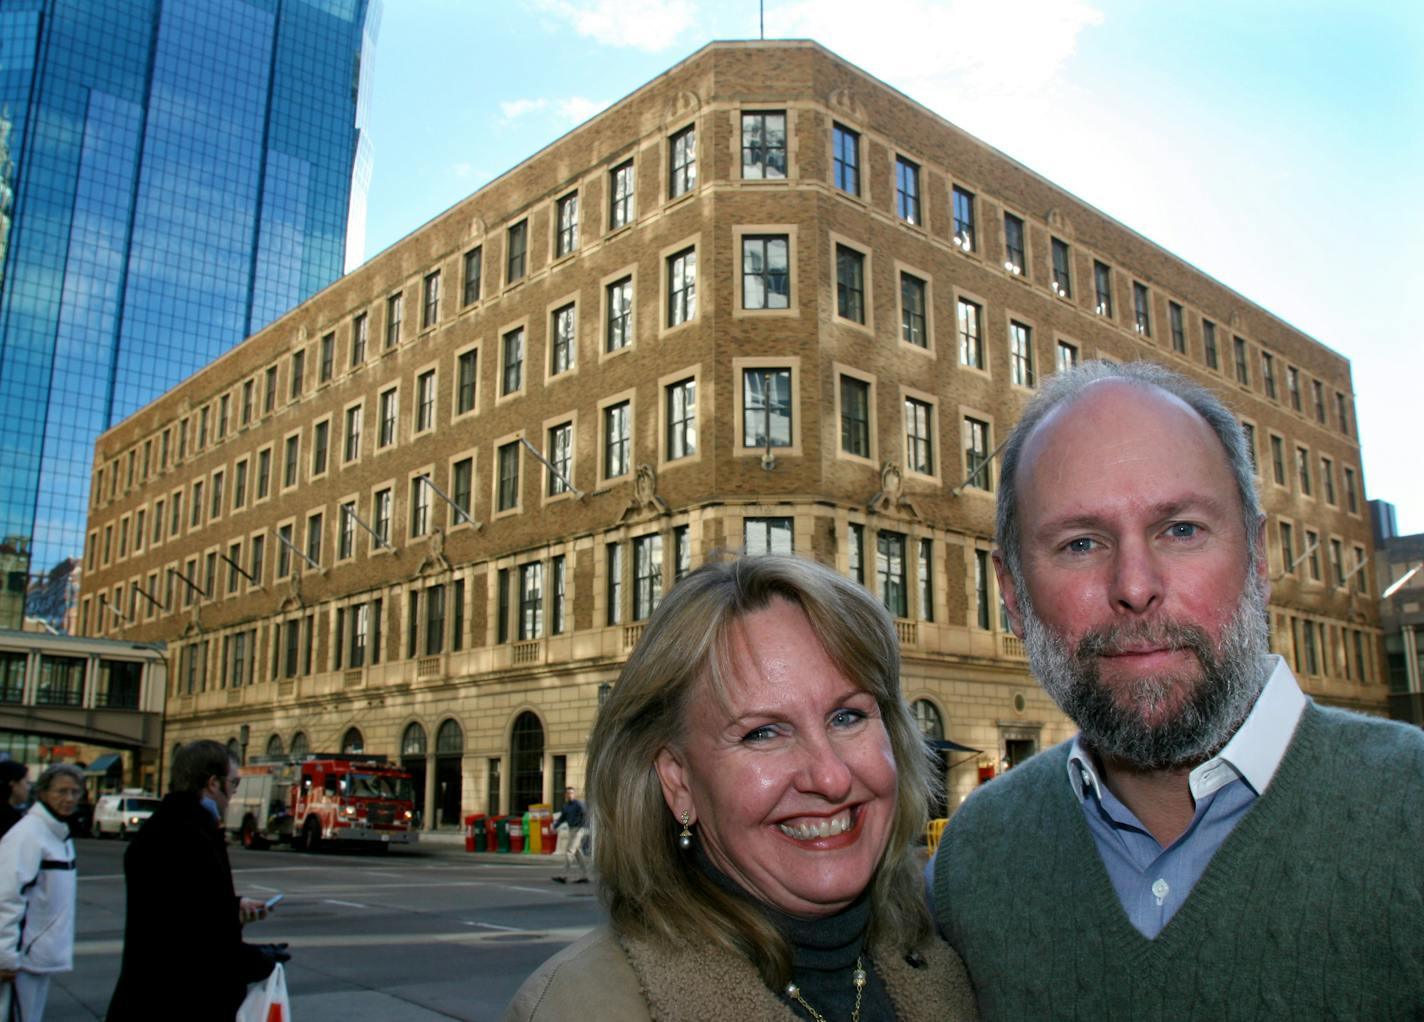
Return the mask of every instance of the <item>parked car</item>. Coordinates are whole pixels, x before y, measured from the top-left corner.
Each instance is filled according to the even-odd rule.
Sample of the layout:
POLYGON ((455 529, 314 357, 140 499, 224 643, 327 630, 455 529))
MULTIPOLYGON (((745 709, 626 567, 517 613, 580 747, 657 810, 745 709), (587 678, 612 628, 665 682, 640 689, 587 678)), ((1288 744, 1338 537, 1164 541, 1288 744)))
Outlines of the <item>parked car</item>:
POLYGON ((97 839, 116 834, 121 838, 128 839, 159 805, 159 800, 150 793, 126 791, 121 793, 101 796, 94 809, 92 823, 92 832, 97 839))

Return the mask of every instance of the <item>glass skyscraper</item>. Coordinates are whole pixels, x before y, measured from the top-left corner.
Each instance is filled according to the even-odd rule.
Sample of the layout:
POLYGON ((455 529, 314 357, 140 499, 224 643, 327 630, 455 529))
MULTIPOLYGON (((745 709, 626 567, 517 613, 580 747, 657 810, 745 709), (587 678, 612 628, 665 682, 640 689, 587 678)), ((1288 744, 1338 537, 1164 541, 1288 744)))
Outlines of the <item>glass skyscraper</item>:
MULTIPOLYGON (((81 555, 95 437, 338 277, 363 242, 365 184, 369 179, 369 144, 363 132, 365 83, 379 17, 379 0, 0 0, 0 124, 8 124, 8 165, 0 163, 12 199, 8 237, 0 240, 0 569, 5 572, 0 627, 18 627, 27 581, 81 555)), ((29 612, 56 621, 62 617, 64 586, 36 586, 29 612)))

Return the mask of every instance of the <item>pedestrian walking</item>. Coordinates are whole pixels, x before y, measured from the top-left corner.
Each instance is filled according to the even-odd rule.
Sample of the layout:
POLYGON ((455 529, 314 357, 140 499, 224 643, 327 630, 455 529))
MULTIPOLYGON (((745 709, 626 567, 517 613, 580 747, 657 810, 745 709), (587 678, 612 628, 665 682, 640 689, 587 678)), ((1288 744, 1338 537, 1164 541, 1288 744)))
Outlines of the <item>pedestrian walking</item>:
POLYGON ((565 804, 556 818, 555 827, 561 830, 567 829, 567 839, 564 846, 565 858, 562 875, 551 878, 556 883, 567 884, 576 862, 579 874, 573 883, 588 883, 587 855, 584 850, 584 845, 589 833, 586 808, 583 802, 576 798, 574 787, 567 787, 565 791, 565 804))

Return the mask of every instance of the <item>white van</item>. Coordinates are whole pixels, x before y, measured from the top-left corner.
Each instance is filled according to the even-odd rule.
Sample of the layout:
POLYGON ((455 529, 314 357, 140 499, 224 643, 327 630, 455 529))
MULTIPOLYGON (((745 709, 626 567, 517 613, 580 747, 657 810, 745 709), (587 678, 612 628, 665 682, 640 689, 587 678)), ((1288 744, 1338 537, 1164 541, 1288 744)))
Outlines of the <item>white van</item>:
POLYGON ((131 836, 159 805, 159 800, 151 794, 140 790, 127 790, 121 793, 101 796, 93 811, 92 832, 96 839, 115 834, 124 839, 131 836))

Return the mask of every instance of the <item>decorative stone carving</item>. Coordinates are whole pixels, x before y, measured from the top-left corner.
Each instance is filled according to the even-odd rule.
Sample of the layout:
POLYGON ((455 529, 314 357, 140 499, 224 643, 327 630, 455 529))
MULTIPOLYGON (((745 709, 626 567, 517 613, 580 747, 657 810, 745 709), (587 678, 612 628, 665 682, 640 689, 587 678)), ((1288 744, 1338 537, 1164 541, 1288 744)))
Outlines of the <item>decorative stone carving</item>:
POLYGON ((903 476, 901 468, 896 462, 886 461, 881 466, 881 489, 870 498, 866 505, 866 510, 870 512, 893 512, 905 510, 912 516, 918 518, 919 514, 913 503, 903 496, 903 476))
POLYGON ((657 476, 653 467, 645 463, 637 466, 634 482, 634 495, 622 516, 623 521, 636 516, 666 514, 670 511, 667 502, 657 494, 657 476))

